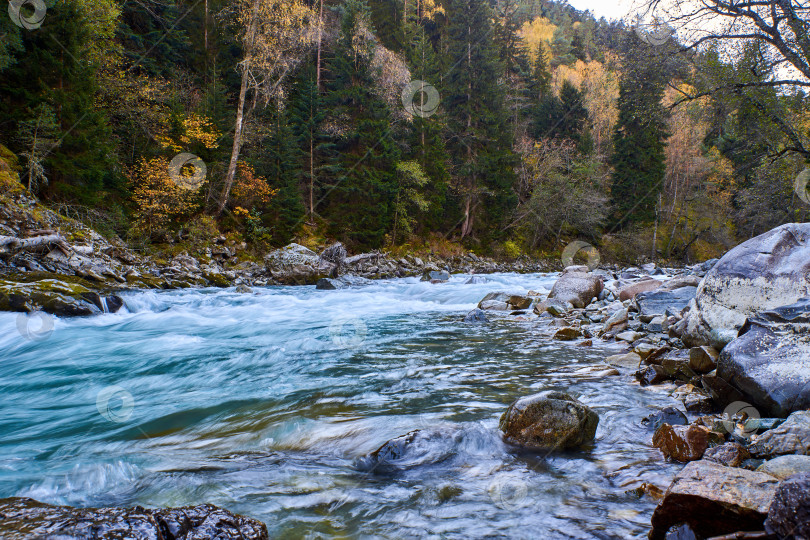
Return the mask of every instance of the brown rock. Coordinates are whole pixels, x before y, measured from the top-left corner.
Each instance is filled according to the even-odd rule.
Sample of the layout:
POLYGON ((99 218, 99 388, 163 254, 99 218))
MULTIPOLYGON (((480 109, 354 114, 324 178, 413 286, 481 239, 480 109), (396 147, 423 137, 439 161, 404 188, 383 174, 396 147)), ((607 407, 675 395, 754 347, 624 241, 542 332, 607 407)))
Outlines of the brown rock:
POLYGON ((604 286, 602 280, 594 275, 580 272, 571 272, 561 275, 553 287, 548 298, 550 300, 557 300, 564 303, 569 302, 576 308, 583 308, 590 304, 593 298, 598 297, 602 291, 604 286))
POLYGON ((665 457, 682 462, 696 461, 702 458, 710 442, 719 442, 719 434, 714 434, 704 426, 693 425, 683 426, 672 426, 668 424, 663 424, 656 431, 653 437, 653 446, 660 449, 665 457))
POLYGON ((719 353, 717 350, 712 347, 706 346, 701 346, 699 347, 695 347, 690 350, 689 363, 689 367, 696 372, 701 374, 711 372, 716 368, 717 364, 716 364, 719 353))
POLYGON ((644 280, 625 286, 619 290, 619 300, 624 301, 633 299, 638 293, 649 292, 658 289, 662 284, 662 282, 654 279, 650 279, 648 280, 644 280))
POLYGON ((576 339, 582 336, 582 331, 579 329, 570 327, 566 327, 558 330, 554 335, 554 339, 565 341, 571 341, 576 339))
POLYGON ((561 392, 547 391, 521 398, 511 404, 500 420, 500 429, 504 432, 506 441, 513 444, 536 450, 561 450, 578 448, 593 441, 599 420, 598 415, 588 407, 570 396, 561 392))
POLYGON ((764 521, 777 487, 777 479, 765 474, 726 466, 704 460, 690 463, 676 475, 652 517, 652 529, 649 535, 650 540, 664 540, 667 530, 674 525, 685 522, 701 537, 717 536, 743 530, 762 530, 764 521))

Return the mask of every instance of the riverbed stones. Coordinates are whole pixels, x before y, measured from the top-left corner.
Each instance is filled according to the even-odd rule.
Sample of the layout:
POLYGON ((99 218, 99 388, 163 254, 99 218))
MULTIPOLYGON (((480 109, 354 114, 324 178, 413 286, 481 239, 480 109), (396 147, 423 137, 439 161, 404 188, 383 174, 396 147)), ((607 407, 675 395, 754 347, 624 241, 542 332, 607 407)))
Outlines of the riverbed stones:
POLYGON ((804 298, 793 304, 762 312, 749 318, 739 332, 739 336, 724 348, 717 361, 717 375, 742 393, 745 401, 752 403, 763 415, 784 417, 794 411, 810 408, 810 321, 810 298, 804 298))
POLYGON ((768 458, 787 454, 810 455, 810 411, 798 411, 791 414, 784 423, 772 429, 766 431, 761 435, 749 446, 749 450, 754 457, 768 458))
POLYGON ((313 251, 301 245, 293 243, 280 249, 273 251, 264 257, 265 267, 275 280, 284 285, 315 285, 320 278, 330 276, 335 268, 335 264, 322 259, 313 251))
POLYGON ((642 368, 635 373, 635 376, 642 386, 655 385, 662 383, 669 380, 669 376, 662 366, 654 364, 642 368))
POLYGON ((443 270, 425 270, 421 279, 421 281, 428 281, 432 283, 441 283, 449 281, 450 275, 447 271, 443 270))
POLYGON ((533 395, 520 398, 511 404, 500 420, 500 428, 504 433, 506 442, 528 449, 542 451, 577 449, 587 445, 593 441, 599 420, 598 416, 592 409, 565 393, 554 391, 545 391, 533 395))
POLYGON ((664 423, 656 431, 653 436, 653 446, 661 450, 665 457, 680 462, 696 461, 702 458, 710 443, 722 442, 722 437, 710 431, 707 427, 698 425, 674 426, 664 423))
POLYGON ((758 312, 792 304, 801 298, 810 296, 810 223, 795 223, 783 225, 743 243, 726 253, 706 275, 698 288, 695 300, 690 304, 683 340, 688 346, 712 345, 720 349, 735 338, 748 317, 758 312))
POLYGON ((58 538, 62 540, 130 538, 151 539, 196 540, 206 538, 252 540, 265 540, 269 538, 266 525, 260 521, 236 514, 210 504, 178 508, 148 509, 138 506, 131 508, 78 508, 48 505, 29 498, 0 499, 0 537, 7 540, 20 540, 34 538, 58 538))
POLYGON ((704 460, 690 462, 675 477, 652 516, 652 529, 649 535, 650 540, 664 540, 667 530, 674 525, 685 522, 701 537, 717 536, 738 531, 762 530, 764 521, 777 489, 778 481, 770 475, 722 465, 704 460))
POLYGON ((627 309, 623 308, 613 313, 612 313, 605 323, 604 328, 604 332, 620 332, 627 329, 628 325, 628 313, 627 309))
POLYGON ((778 486, 769 509, 767 519, 764 524, 765 530, 781 539, 794 539, 798 540, 810 538, 810 473, 801 473, 784 480, 778 486))
POLYGON ((504 292, 493 292, 486 295, 478 304, 478 308, 484 310, 504 311, 521 310, 527 309, 532 305, 533 299, 528 296, 504 292))
POLYGON ((590 273, 578 272, 569 272, 561 275, 554 285, 549 295, 549 299, 557 300, 564 303, 569 302, 576 308, 585 308, 593 299, 598 297, 604 287, 602 280, 590 273))
POLYGON ((810 456, 806 455, 782 455, 765 462, 757 468, 757 472, 763 472, 781 480, 800 473, 810 473, 810 456))

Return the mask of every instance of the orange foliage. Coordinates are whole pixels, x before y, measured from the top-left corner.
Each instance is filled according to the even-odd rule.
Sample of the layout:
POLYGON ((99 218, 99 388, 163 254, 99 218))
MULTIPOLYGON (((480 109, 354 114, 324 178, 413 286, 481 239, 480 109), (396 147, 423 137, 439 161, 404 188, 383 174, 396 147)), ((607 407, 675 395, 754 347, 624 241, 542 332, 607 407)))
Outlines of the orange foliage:
POLYGON ((256 175, 253 167, 244 162, 240 161, 237 165, 237 178, 231 194, 231 202, 239 209, 259 207, 268 203, 279 192, 270 188, 265 178, 256 175))

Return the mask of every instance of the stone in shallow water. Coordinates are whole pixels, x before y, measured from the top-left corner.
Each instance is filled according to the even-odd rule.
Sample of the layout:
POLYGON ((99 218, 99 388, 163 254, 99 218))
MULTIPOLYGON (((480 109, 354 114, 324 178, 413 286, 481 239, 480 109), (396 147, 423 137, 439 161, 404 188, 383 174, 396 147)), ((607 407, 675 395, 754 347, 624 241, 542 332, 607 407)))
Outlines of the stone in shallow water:
POLYGON ((479 323, 488 322, 488 318, 486 314, 483 310, 476 308, 469 312, 464 318, 463 322, 468 323, 479 323))
POLYGON ((549 295, 549 300, 557 300, 564 303, 569 302, 576 308, 583 308, 601 293, 604 287, 602 280, 594 275, 582 272, 569 272, 562 275, 555 283, 549 295))
POLYGON ((642 419, 641 423, 649 429, 653 431, 656 430, 664 424, 669 424, 670 426, 681 425, 686 425, 689 423, 685 414, 674 407, 667 407, 642 419))
POLYGON ((521 398, 511 404, 500 420, 500 428, 504 433, 507 442, 533 450, 562 450, 579 448, 592 442, 599 422, 598 415, 588 407, 565 393, 553 391, 546 391, 521 398))
POLYGON ((653 437, 653 446, 660 449, 665 457, 682 462, 695 461, 701 459, 710 443, 722 442, 722 436, 712 432, 706 427, 697 425, 679 426, 673 426, 665 423, 657 429, 653 437))
POLYGON ((11 498, 0 500, 0 538, 7 540, 19 540, 35 538, 50 538, 62 540, 99 539, 190 540, 215 539, 265 540, 269 538, 266 526, 260 521, 232 513, 213 505, 162 509, 146 509, 138 506, 131 508, 77 508, 47 505, 29 498, 11 498))
POLYGON ((615 366, 636 369, 640 364, 641 360, 641 356, 633 352, 623 354, 613 355, 606 358, 605 362, 610 365, 615 366))
POLYGON ((444 429, 416 430, 388 441, 375 451, 360 458, 355 463, 355 467, 362 471, 380 474, 389 474, 428 464, 438 463, 452 456, 456 450, 462 435, 460 430, 449 428, 444 429))
POLYGON ((768 475, 701 460, 690 463, 675 476, 663 499, 654 512, 651 520, 652 529, 649 535, 650 540, 664 540, 666 531, 675 524, 686 523, 701 537, 717 536, 742 530, 747 531, 761 530, 770 505, 776 492, 778 480, 768 475))

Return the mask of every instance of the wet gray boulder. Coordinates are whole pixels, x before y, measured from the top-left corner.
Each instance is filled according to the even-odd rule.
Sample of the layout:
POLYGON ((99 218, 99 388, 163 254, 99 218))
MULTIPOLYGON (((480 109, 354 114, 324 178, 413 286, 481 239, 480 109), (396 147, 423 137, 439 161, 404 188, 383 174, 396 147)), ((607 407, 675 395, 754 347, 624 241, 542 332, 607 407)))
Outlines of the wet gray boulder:
POLYGON ((566 272, 556 281, 548 297, 549 300, 557 300, 563 303, 569 302, 576 308, 584 308, 591 303, 593 299, 598 297, 604 288, 604 285, 601 279, 593 274, 581 272, 566 272))
POLYGON ((298 244, 293 243, 283 248, 274 251, 265 256, 265 267, 275 280, 282 284, 289 285, 315 285, 320 278, 331 276, 336 268, 335 264, 323 259, 311 250, 298 244))
POLYGON ((810 408, 810 317, 810 298, 805 298, 796 303, 760 313, 749 318, 740 330, 740 335, 723 349, 717 361, 717 376, 724 381, 741 392, 744 400, 754 405, 762 415, 784 417, 794 411, 810 408))
POLYGON ((341 281, 341 280, 333 278, 322 278, 317 281, 316 286, 316 290, 336 290, 346 288, 346 284, 341 281))
POLYGON ((62 540, 80 540, 92 539, 115 540, 124 538, 135 540, 188 540, 211 539, 265 540, 269 538, 265 524, 257 520, 231 513, 213 505, 160 509, 148 509, 138 506, 131 508, 75 508, 64 506, 52 506, 27 498, 0 499, 0 538, 7 540, 19 540, 37 538, 50 538, 62 540))
POLYGON ((447 271, 443 270, 425 270, 421 279, 421 281, 429 281, 433 283, 438 282, 444 282, 449 281, 450 275, 447 271))
POLYGON ((793 476, 783 481, 779 484, 768 512, 768 516, 765 525, 765 531, 781 539, 805 539, 810 538, 810 473, 802 473, 793 476))
POLYGON ((668 424, 672 426, 681 425, 688 425, 689 421, 685 414, 679 410, 673 407, 666 407, 666 408, 651 414, 644 418, 641 422, 648 430, 655 431, 664 424, 668 424))
POLYGON ((793 304, 801 298, 810 296, 810 223, 797 224, 786 224, 747 241, 732 249, 718 261, 706 275, 698 288, 695 300, 690 305, 682 338, 686 346, 713 345, 719 350, 733 339, 748 317, 760 311, 793 304))
POLYGON ((578 449, 589 444, 593 441, 599 420, 598 416, 592 409, 565 393, 553 391, 545 391, 540 393, 520 398, 511 404, 500 420, 500 428, 504 433, 506 442, 528 449, 544 451, 578 449))
POLYGON ((658 316, 663 316, 668 313, 679 313, 695 298, 697 287, 686 287, 676 288, 674 291, 659 291, 643 292, 636 295, 635 302, 639 316, 642 321, 647 322, 658 316))

